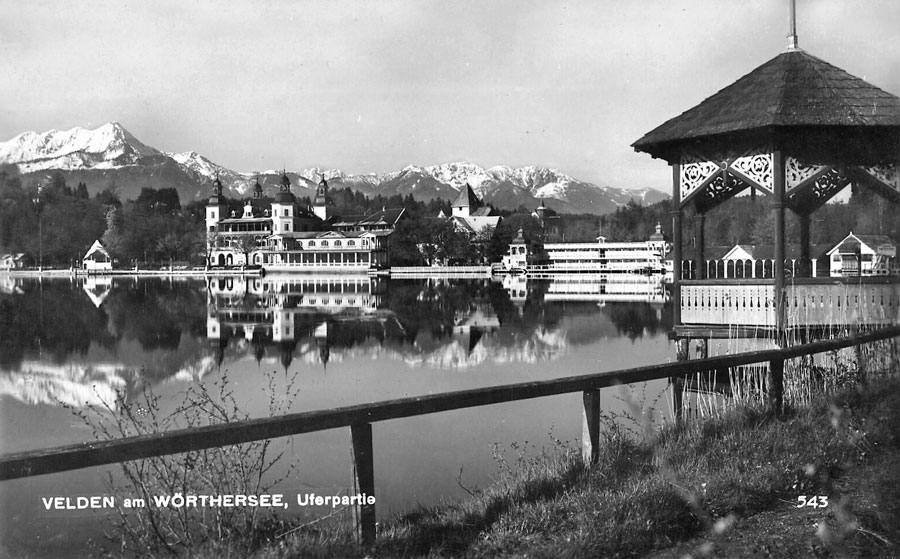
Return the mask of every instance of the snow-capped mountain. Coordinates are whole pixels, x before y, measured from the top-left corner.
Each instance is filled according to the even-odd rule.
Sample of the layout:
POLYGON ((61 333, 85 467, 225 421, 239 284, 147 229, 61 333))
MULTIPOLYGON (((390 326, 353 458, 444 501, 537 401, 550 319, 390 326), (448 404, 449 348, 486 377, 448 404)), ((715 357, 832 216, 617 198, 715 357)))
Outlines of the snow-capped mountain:
POLYGON ((138 164, 146 158, 166 157, 163 153, 142 143, 115 121, 93 130, 78 127, 64 131, 51 130, 43 133, 26 132, 6 142, 0 143, 0 161, 18 164, 20 172, 27 173, 37 171, 56 169, 108 169, 138 164))
POLYGON ((179 153, 165 153, 172 159, 177 162, 186 173, 200 184, 212 183, 217 178, 227 187, 241 194, 247 194, 251 185, 251 175, 238 173, 213 162, 195 151, 179 153))
POLYGON ((452 198, 467 184, 484 200, 501 208, 516 208, 521 205, 532 208, 537 207, 541 202, 558 211, 570 213, 608 213, 632 199, 648 205, 668 197, 656 189, 625 190, 596 185, 575 179, 555 169, 532 166, 517 168, 497 166, 486 169, 470 163, 459 162, 425 167, 409 166, 400 171, 383 175, 343 176, 330 184, 345 185, 368 193, 413 195, 415 199, 452 198))
MULTIPOLYGON (((112 122, 93 130, 75 128, 66 131, 26 132, 6 142, 0 142, 0 163, 16 164, 20 173, 33 176, 39 180, 53 172, 62 172, 68 182, 85 182, 91 194, 113 187, 122 199, 136 198, 142 188, 176 187, 183 202, 200 199, 209 195, 212 182, 218 177, 224 185, 226 196, 246 197, 257 179, 267 193, 273 193, 278 187, 283 169, 258 172, 236 172, 193 151, 181 153, 165 153, 142 143, 118 123, 112 122)), ((522 205, 533 208, 542 203, 558 211, 573 213, 608 213, 632 199, 647 204, 667 198, 665 194, 654 189, 626 190, 596 185, 575 179, 555 169, 532 166, 513 168, 507 166, 481 167, 466 161, 422 167, 411 165, 395 172, 349 175, 338 169, 309 168, 298 171, 287 171, 296 195, 312 197, 323 175, 332 188, 350 188, 366 195, 412 195, 415 200, 426 201, 437 198, 452 200, 467 183, 484 200, 500 208, 514 209, 522 205)))

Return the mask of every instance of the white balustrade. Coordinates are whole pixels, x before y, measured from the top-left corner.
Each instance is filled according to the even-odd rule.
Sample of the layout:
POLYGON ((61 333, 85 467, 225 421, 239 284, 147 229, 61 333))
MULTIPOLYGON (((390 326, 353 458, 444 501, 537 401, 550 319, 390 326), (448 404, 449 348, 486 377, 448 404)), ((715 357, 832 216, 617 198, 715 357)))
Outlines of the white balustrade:
MULTIPOLYGON (((900 324, 900 283, 846 283, 827 281, 820 283, 807 282, 785 285, 785 323, 787 327, 804 326, 900 324)), ((681 320, 683 324, 758 326, 775 326, 774 286, 770 283, 753 283, 691 282, 681 286, 681 320)))
POLYGON ((774 287, 771 283, 749 284, 745 283, 737 284, 697 284, 681 285, 681 316, 683 324, 729 324, 745 326, 765 326, 774 324, 774 287))

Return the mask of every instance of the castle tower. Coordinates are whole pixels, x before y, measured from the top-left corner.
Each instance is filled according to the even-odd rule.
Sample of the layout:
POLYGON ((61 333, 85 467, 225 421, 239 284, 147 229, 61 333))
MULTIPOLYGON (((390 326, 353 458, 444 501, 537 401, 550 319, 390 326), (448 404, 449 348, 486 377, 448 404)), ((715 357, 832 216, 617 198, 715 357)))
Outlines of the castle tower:
POLYGON ((222 184, 217 176, 213 184, 213 194, 208 201, 206 209, 206 231, 213 234, 216 230, 218 222, 225 217, 224 214, 226 210, 221 194, 222 190, 222 184))
POLYGON ((291 191, 291 182, 285 171, 281 178, 280 189, 272 204, 271 209, 273 224, 273 233, 277 233, 291 232, 295 230, 294 224, 295 210, 295 198, 291 191))
POLYGON ((255 214, 255 210, 254 206, 258 206, 262 197, 263 189, 257 177, 254 187, 253 197, 245 203, 242 218, 247 219, 253 218, 255 214))
POLYGON ((325 222, 329 218, 331 213, 327 198, 328 188, 327 182, 324 174, 323 174, 318 186, 314 202, 313 203, 313 213, 325 222))

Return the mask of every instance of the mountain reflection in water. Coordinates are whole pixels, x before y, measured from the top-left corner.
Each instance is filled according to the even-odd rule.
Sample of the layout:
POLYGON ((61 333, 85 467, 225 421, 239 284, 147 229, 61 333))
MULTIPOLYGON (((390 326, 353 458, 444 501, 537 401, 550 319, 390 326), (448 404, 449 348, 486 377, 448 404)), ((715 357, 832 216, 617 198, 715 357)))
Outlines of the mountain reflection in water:
MULTIPOLYGON (((96 418, 121 395, 140 403, 148 387, 161 416, 174 413, 190 388, 204 389, 227 385, 243 415, 261 417, 271 413, 270 404, 290 387, 297 388, 289 413, 661 363, 674 354, 665 332, 672 326, 664 287, 652 278, 572 276, 557 278, 508 277, 491 280, 386 280, 361 276, 298 275, 260 278, 113 278, 43 279, 0 278, 0 452, 11 453, 85 442, 95 438, 90 429, 67 406, 96 418)), ((581 434, 581 394, 570 394, 378 423, 374 427, 379 515, 465 496, 457 480, 464 468, 466 486, 487 486, 496 472, 497 446, 522 441, 571 440, 581 434)), ((108 527, 95 517, 42 517, 39 496, 104 493, 105 474, 119 471, 111 466, 4 482, 0 488, 0 538, 17 556, 68 557, 86 548, 85 539, 100 539, 108 527)), ((322 488, 345 489, 351 470, 347 431, 339 429, 286 438, 288 456, 270 475, 279 480, 295 467, 277 491, 288 493, 322 488)), ((609 414, 640 408, 639 421, 658 421, 664 414, 666 381, 604 390, 601 406, 609 414)))
POLYGON ((496 280, 390 280, 361 276, 286 275, 261 278, 139 278, 127 277, 48 280, 5 278, 0 295, 0 393, 28 404, 76 406, 113 400, 114 390, 137 391, 143 383, 196 380, 230 363, 250 357, 258 363, 276 363, 286 370, 296 362, 327 370, 327 364, 362 356, 392 360, 409 366, 451 370, 470 368, 489 363, 550 363, 571 349, 607 337, 637 338, 661 333, 671 328, 667 294, 660 277, 571 275, 543 279, 509 276, 496 280))

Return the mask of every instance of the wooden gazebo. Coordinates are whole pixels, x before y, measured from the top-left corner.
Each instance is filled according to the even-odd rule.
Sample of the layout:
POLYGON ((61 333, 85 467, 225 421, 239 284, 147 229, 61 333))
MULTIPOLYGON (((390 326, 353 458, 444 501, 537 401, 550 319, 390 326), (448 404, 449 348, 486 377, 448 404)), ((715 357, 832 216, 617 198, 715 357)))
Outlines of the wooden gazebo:
MULTIPOLYGON (((634 149, 668 161, 673 170, 674 294, 676 332, 707 332, 699 337, 715 336, 714 326, 733 325, 784 333, 786 306, 792 306, 812 321, 828 321, 824 308, 841 309, 843 319, 867 322, 866 316, 848 317, 849 294, 834 289, 832 281, 792 279, 786 287, 784 267, 776 265, 772 280, 751 282, 707 280, 704 273, 704 213, 746 189, 769 196, 775 221, 775 262, 785 262, 785 208, 799 215, 801 262, 809 263, 810 215, 850 183, 874 189, 878 194, 892 200, 900 200, 900 99, 798 48, 793 22, 788 49, 686 112, 653 129, 633 144, 634 149), (696 277, 684 277, 682 263, 682 212, 691 204, 695 210, 696 266, 696 277)), ((900 316, 900 288, 883 280, 879 284, 877 321, 895 322, 900 316)), ((809 266, 804 266, 795 276, 810 278, 809 266)))

